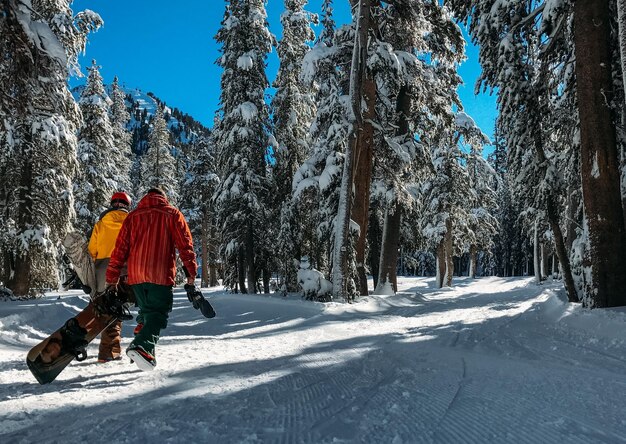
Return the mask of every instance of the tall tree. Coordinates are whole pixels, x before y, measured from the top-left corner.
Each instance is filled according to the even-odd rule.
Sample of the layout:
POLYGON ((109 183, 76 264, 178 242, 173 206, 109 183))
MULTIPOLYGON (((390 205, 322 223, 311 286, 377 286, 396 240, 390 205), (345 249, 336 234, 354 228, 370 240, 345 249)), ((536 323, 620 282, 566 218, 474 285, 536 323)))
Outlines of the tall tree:
MULTIPOLYGON (((439 134, 453 125, 452 105, 461 106, 456 91, 461 80, 456 71, 464 56, 464 42, 461 32, 448 13, 438 2, 399 2, 391 4, 377 12, 380 23, 373 67, 379 87, 378 96, 380 100, 377 115, 380 141, 376 153, 376 175, 385 192, 383 232, 377 292, 382 292, 385 287, 397 288, 396 275, 400 242, 404 218, 418 219, 422 210, 422 201, 419 190, 432 171, 431 153, 438 141, 439 134)), ((415 245, 422 243, 412 232, 420 231, 405 229, 403 242, 415 245)))
POLYGON ((88 69, 89 73, 86 85, 81 94, 79 102, 83 117, 83 124, 80 130, 77 151, 79 166, 77 177, 74 184, 75 204, 77 216, 76 227, 81 233, 87 233, 94 226, 103 210, 107 207, 111 196, 118 187, 116 179, 118 175, 116 161, 118 157, 112 127, 109 120, 109 110, 111 101, 105 91, 102 78, 99 72, 100 68, 94 60, 88 69))
POLYGON ((125 92, 120 88, 118 79, 116 75, 111 87, 111 96, 110 118, 113 134, 115 148, 114 157, 116 168, 114 177, 118 189, 131 193, 132 191, 132 185, 130 177, 130 173, 133 156, 131 148, 132 137, 126 126, 130 120, 130 114, 127 109, 125 101, 125 92))
POLYGON ((265 90, 269 86, 265 71, 267 54, 275 43, 275 38, 269 31, 264 2, 260 0, 229 0, 227 4, 224 18, 216 39, 222 46, 218 64, 224 69, 221 80, 221 120, 214 130, 219 162, 223 167, 220 184, 216 193, 220 228, 223 237, 222 248, 227 263, 232 263, 236 255, 239 268, 238 281, 241 292, 256 292, 257 266, 261 265, 262 251, 270 248, 263 243, 264 231, 268 226, 268 197, 270 189, 266 172, 266 156, 269 143, 269 113, 265 98, 265 90), (243 270, 244 263, 248 286, 246 289, 243 270))
POLYGON ((324 28, 313 49, 305 56, 303 66, 303 77, 306 83, 317 88, 317 112, 311 128, 312 143, 310 151, 293 178, 293 202, 299 213, 306 216, 300 217, 300 239, 302 255, 310 257, 311 265, 325 274, 329 279, 332 265, 332 242, 339 199, 339 185, 345 157, 346 145, 352 125, 349 119, 350 111, 348 103, 349 68, 351 63, 353 39, 351 25, 347 25, 335 30, 330 1, 325 1, 322 20, 324 28))
POLYGON ((280 64, 276 80, 273 85, 276 91, 272 101, 273 133, 277 141, 273 174, 276 190, 274 203, 275 219, 280 220, 280 228, 277 237, 280 268, 287 291, 293 292, 298 290, 296 276, 297 268, 294 264, 294 259, 300 259, 301 254, 298 236, 299 213, 291 198, 292 190, 292 181, 297 169, 304 161, 310 150, 309 128, 315 115, 316 108, 312 88, 301 79, 302 63, 305 56, 310 49, 308 43, 314 40, 315 35, 310 25, 318 20, 316 16, 304 10, 307 0, 285 0, 285 10, 281 16, 281 23, 283 27, 283 37, 277 48, 280 64))
POLYGON ((217 285, 217 271, 219 260, 218 254, 216 216, 212 197, 219 183, 219 178, 215 172, 215 150, 211 138, 205 137, 199 137, 193 142, 191 151, 190 166, 182 187, 182 200, 181 209, 187 218, 194 240, 194 245, 200 246, 201 270, 201 286, 206 287, 212 287, 217 285))
POLYGON ((166 194, 169 201, 176 205, 179 199, 179 181, 176 166, 176 162, 172 154, 172 146, 170 141, 162 106, 157 105, 157 109, 152 121, 152 130, 149 137, 148 150, 142 159, 141 188, 140 192, 145 193, 149 188, 156 187, 161 188, 166 194))
POLYGON ((626 235, 620 185, 620 176, 614 115, 611 106, 614 88, 611 71, 611 20, 609 2, 601 0, 574 1, 573 14, 578 110, 580 121, 581 172, 584 207, 589 230, 589 248, 592 265, 588 270, 591 274, 595 291, 591 296, 590 304, 600 307, 610 307, 626 305, 626 248, 626 235))
POLYGON ((481 85, 499 88, 498 105, 500 113, 498 121, 509 150, 510 173, 514 175, 512 182, 513 190, 531 211, 544 214, 551 228, 566 288, 570 301, 579 301, 571 270, 569 257, 561 227, 559 207, 562 203, 563 184, 557 168, 552 162, 554 156, 548 143, 552 102, 565 102, 573 87, 565 82, 572 63, 571 48, 566 35, 570 2, 561 2, 524 0, 519 2, 498 2, 494 0, 450 0, 450 4, 459 14, 460 18, 469 24, 469 29, 473 39, 480 47, 479 57, 484 70, 477 84, 477 90, 481 85), (532 148, 532 156, 527 151, 527 146, 532 148), (554 95, 555 100, 549 101, 550 94, 554 95))
POLYGON ((76 131, 80 123, 80 112, 67 87, 67 74, 79 72, 77 58, 84 49, 88 33, 98 28, 103 23, 98 15, 88 10, 74 15, 69 0, 53 0, 45 2, 32 2, 25 0, 3 0, 0 21, 0 129, 0 231, 0 255, 2 280, 15 294, 26 295, 33 289, 56 286, 58 282, 56 270, 57 245, 69 229, 74 213, 74 202, 71 182, 76 166, 76 131))

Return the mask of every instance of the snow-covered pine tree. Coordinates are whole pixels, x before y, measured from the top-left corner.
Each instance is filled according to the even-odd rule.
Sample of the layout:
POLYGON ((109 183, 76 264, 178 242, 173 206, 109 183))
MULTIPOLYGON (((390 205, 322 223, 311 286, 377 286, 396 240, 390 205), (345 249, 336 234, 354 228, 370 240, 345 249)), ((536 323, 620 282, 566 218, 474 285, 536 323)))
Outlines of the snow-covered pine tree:
POLYGON ((422 191, 424 200, 427 204, 422 216, 423 235, 427 238, 430 245, 436 249, 437 267, 437 283, 438 287, 451 286, 454 273, 454 256, 463 252, 463 245, 470 245, 475 243, 475 233, 471 230, 470 225, 474 225, 471 203, 476 200, 476 195, 471 186, 470 179, 467 169, 467 153, 461 150, 459 143, 461 137, 465 137, 467 129, 463 119, 456 118, 450 127, 443 127, 440 137, 433 139, 433 151, 432 155, 435 172, 434 177, 425 183, 422 191))
POLYGON ((499 232, 498 222, 494 215, 497 208, 496 201, 497 197, 495 192, 492 188, 496 174, 483 156, 483 146, 490 143, 489 138, 480 130, 472 118, 463 112, 459 112, 456 116, 457 126, 463 126, 462 142, 468 151, 467 167, 470 183, 474 197, 470 207, 470 212, 472 216, 468 221, 469 229, 473 234, 473 242, 468 244, 464 249, 468 251, 470 263, 469 268, 469 278, 476 277, 478 253, 482 251, 489 251, 493 245, 494 236, 499 232))
POLYGON ((100 68, 94 60, 88 70, 89 74, 86 85, 79 100, 79 104, 83 117, 83 123, 79 132, 77 152, 79 167, 74 184, 76 219, 75 228, 82 233, 88 233, 97 221, 100 214, 106 209, 112 195, 118 189, 116 179, 118 175, 116 161, 118 159, 112 127, 109 120, 109 110, 111 101, 105 91, 102 78, 99 72, 100 68))
POLYGON ((314 41, 315 35, 310 25, 317 22, 317 16, 308 12, 304 8, 308 0, 285 0, 285 10, 281 16, 281 23, 283 27, 283 36, 277 47, 280 64, 276 79, 273 85, 276 90, 271 106, 273 122, 273 133, 277 143, 273 176, 276 189, 273 207, 275 211, 273 219, 280 220, 277 242, 279 268, 286 291, 292 292, 299 291, 296 276, 297 268, 293 262, 302 256, 300 249, 301 243, 298 238, 300 214, 292 202, 292 181, 297 169, 304 161, 310 150, 310 140, 309 129, 315 114, 316 107, 312 88, 301 80, 302 63, 305 56, 310 49, 308 43, 314 41))
POLYGON ((493 257, 494 274, 498 276, 507 277, 521 274, 524 254, 521 250, 524 240, 520 225, 520 210, 513 198, 509 182, 510 176, 507 172, 507 158, 506 147, 503 142, 497 124, 494 133, 494 150, 488 157, 490 164, 496 175, 492 187, 495 191, 497 208, 495 215, 500 229, 494 238, 493 257))
POLYGON ((396 288, 396 273, 401 235, 403 245, 419 245, 424 243, 412 233, 418 231, 407 226, 409 221, 420 218, 421 200, 418 190, 429 175, 431 168, 430 150, 442 128, 453 124, 451 106, 460 103, 456 93, 460 78, 457 73, 458 65, 464 58, 464 41, 460 31, 447 10, 437 2, 392 3, 376 12, 380 25, 376 34, 377 40, 370 64, 378 84, 377 124, 379 140, 375 154, 377 160, 375 176, 383 197, 384 217, 377 292, 385 292, 396 288))
POLYGON ((28 0, 4 0, 0 20, 0 150, 0 263, 1 279, 16 295, 24 295, 43 287, 56 287, 58 283, 56 260, 58 256, 57 245, 71 227, 71 221, 74 215, 74 203, 71 182, 76 166, 76 131, 80 123, 80 112, 67 87, 68 73, 79 73, 77 57, 84 49, 88 33, 98 28, 103 23, 98 15, 88 10, 74 15, 69 0, 54 0, 43 2, 32 2, 28 0))
POLYGON ((152 187, 158 187, 164 191, 168 199, 173 205, 177 205, 179 198, 179 180, 176 168, 176 162, 171 152, 172 148, 167 130, 163 107, 157 104, 157 109, 152 121, 152 130, 150 134, 147 153, 142 157, 141 170, 141 183, 140 190, 142 194, 152 187))
POLYGON ((553 155, 549 150, 546 116, 550 115, 550 93, 554 95, 557 101, 563 100, 562 93, 567 94, 572 90, 572 86, 561 83, 551 87, 551 77, 556 73, 566 78, 573 62, 571 45, 564 34, 570 29, 570 1, 552 1, 538 2, 527 0, 516 2, 500 2, 493 0, 450 0, 451 5, 462 20, 469 24, 470 34, 480 48, 479 56, 483 71, 476 87, 495 87, 499 89, 498 106, 500 113, 498 121, 508 149, 509 171, 515 178, 511 182, 513 192, 524 202, 530 215, 531 209, 540 216, 544 214, 551 228, 568 295, 570 301, 577 301, 578 297, 571 271, 559 218, 563 187, 558 169, 552 162, 553 155), (528 152, 526 147, 530 147, 534 151, 528 152))
POLYGON ((306 214, 310 216, 301 218, 301 250, 303 255, 309 256, 312 266, 330 278, 334 226, 339 200, 339 186, 345 155, 346 145, 352 126, 348 117, 351 113, 348 94, 349 70, 352 56, 353 30, 352 25, 346 25, 336 30, 327 27, 333 26, 331 2, 327 1, 324 5, 322 22, 325 27, 320 37, 311 51, 305 56, 303 64, 303 78, 307 84, 315 85, 317 92, 317 112, 311 128, 312 144, 310 152, 293 179, 293 198, 300 214, 306 214))
POLYGON ((131 149, 132 136, 127 128, 127 125, 130 119, 130 114, 127 109, 125 101, 125 95, 119 86, 119 82, 116 75, 111 86, 111 97, 110 118, 113 134, 115 149, 114 154, 115 158, 116 172, 115 179, 118 190, 122 190, 132 194, 132 185, 130 177, 130 173, 133 156, 131 149))
MULTIPOLYGON (((269 32, 264 2, 260 0, 229 0, 227 4, 224 19, 215 39, 223 46, 218 63, 224 70, 221 81, 221 120, 215 129, 215 138, 219 161, 223 168, 220 184, 215 196, 218 207, 219 225, 223 238, 221 250, 225 257, 224 264, 234 264, 236 256, 239 269, 237 274, 239 287, 242 292, 256 293, 257 268, 266 269, 261 259, 271 247, 263 244, 264 234, 269 228, 269 186, 266 170, 266 156, 270 142, 268 106, 265 102, 265 90, 269 86, 265 71, 266 57, 275 42, 274 36, 269 32), (247 288, 244 277, 247 276, 247 288)), ((226 281, 225 285, 235 288, 235 282, 226 281)))
POLYGON ((182 187, 181 204, 181 210, 187 218, 194 240, 194 245, 200 249, 201 275, 201 287, 212 287, 218 285, 217 276, 219 258, 218 251, 218 242, 216 220, 216 214, 212 197, 219 183, 219 178, 215 172, 214 146, 210 137, 198 137, 191 146, 189 170, 185 176, 185 180, 182 187))

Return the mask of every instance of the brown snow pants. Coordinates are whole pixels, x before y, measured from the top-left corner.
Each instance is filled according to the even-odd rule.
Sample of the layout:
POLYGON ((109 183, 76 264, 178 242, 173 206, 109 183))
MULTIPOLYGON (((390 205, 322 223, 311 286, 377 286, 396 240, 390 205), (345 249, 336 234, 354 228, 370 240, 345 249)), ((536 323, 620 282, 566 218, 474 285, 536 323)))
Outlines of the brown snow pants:
MULTIPOLYGON (((98 360, 102 360, 106 361, 115 359, 121 356, 121 321, 117 321, 104 330, 100 336, 100 343, 98 356, 98 360)), ((95 272, 98 292, 103 292, 106 286, 105 277, 107 267, 110 259, 106 258, 104 259, 99 259, 95 261, 95 272)))
POLYGON ((98 356, 98 360, 106 360, 104 361, 115 359, 121 356, 121 327, 122 323, 121 321, 117 321, 102 331, 101 336, 98 356))

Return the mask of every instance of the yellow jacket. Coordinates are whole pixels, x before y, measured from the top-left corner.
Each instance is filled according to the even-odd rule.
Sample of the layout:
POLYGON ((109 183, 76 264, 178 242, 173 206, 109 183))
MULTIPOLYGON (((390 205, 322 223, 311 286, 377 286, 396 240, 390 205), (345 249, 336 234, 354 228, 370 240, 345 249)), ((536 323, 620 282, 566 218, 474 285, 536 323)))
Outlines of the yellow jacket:
POLYGON ((112 252, 115 246, 116 240, 123 223, 128 215, 128 211, 117 209, 106 211, 99 221, 95 224, 88 246, 88 251, 94 260, 101 259, 110 258, 112 252))

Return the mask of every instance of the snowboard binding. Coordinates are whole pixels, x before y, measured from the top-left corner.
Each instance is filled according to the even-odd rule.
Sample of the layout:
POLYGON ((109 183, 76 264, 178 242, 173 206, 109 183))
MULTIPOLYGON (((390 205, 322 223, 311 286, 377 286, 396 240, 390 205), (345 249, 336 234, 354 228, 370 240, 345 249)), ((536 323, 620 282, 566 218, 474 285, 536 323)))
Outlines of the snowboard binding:
POLYGON ((133 317, 129 310, 127 297, 125 292, 117 290, 117 287, 108 287, 103 293, 97 294, 92 302, 94 305, 94 309, 98 315, 110 316, 123 321, 133 319, 133 317))
POLYGON ((86 346, 88 345, 88 341, 86 340, 87 330, 80 326, 76 318, 70 318, 63 326, 60 331, 62 339, 61 340, 61 348, 75 356, 77 361, 84 361, 87 357, 86 346))

